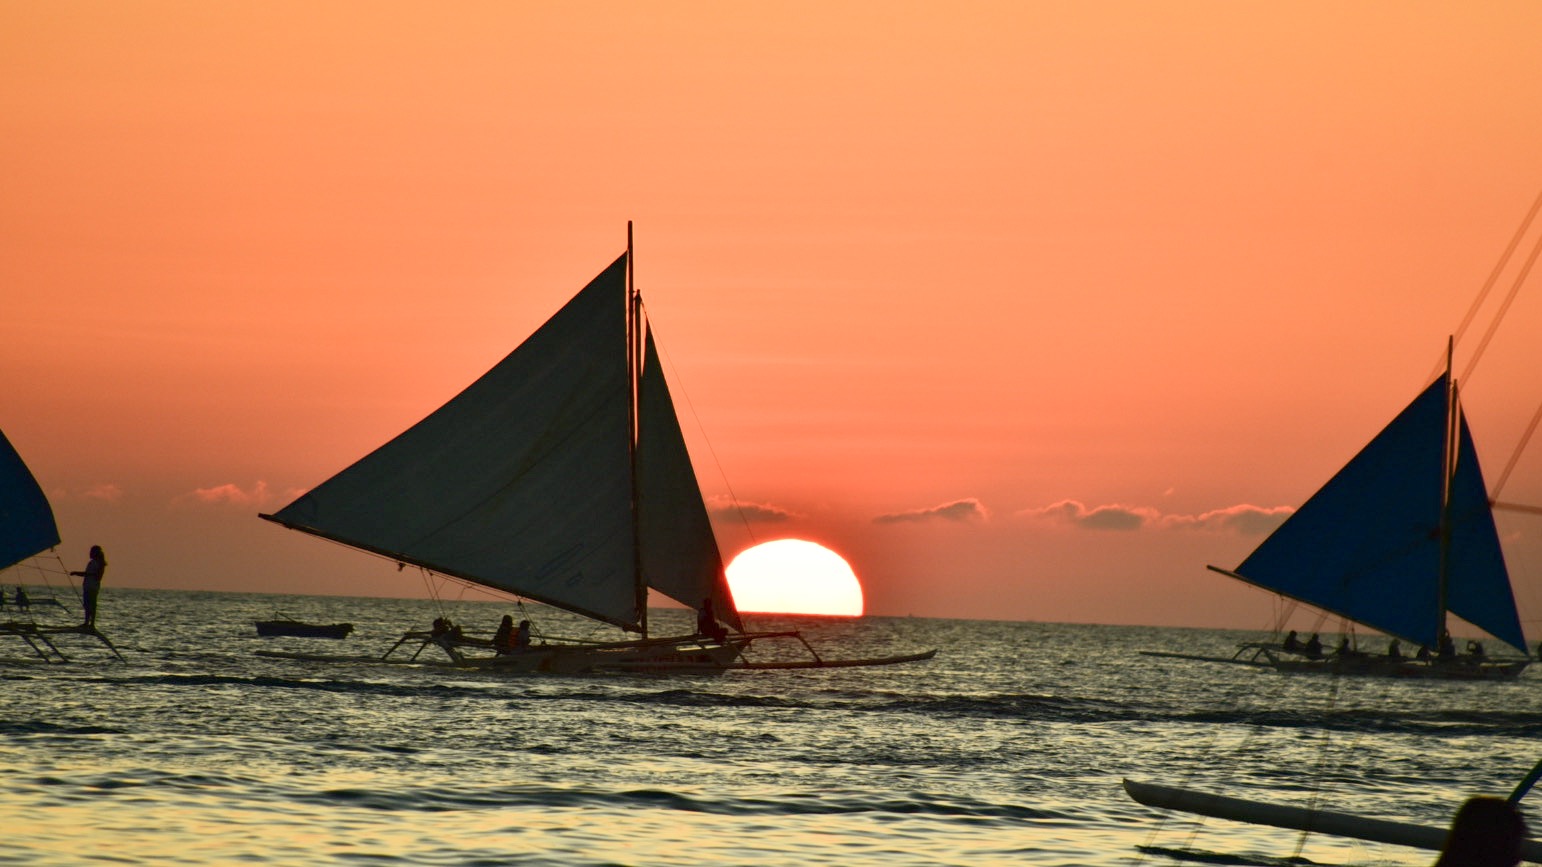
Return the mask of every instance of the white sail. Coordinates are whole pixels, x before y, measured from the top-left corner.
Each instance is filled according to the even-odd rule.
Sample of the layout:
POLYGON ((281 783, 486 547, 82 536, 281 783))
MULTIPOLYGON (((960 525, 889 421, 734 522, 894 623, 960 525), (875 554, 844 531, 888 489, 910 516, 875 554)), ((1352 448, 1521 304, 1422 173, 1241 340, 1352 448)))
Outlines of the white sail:
POLYGON ((700 608, 704 600, 710 600, 717 619, 743 630, 727 584, 722 560, 670 396, 650 329, 646 335, 646 346, 639 388, 638 483, 639 540, 645 584, 692 608, 700 608))
POLYGON ((631 629, 642 620, 636 590, 630 461, 629 376, 626 360, 626 256, 620 257, 505 359, 434 413, 270 517, 284 525, 631 629))

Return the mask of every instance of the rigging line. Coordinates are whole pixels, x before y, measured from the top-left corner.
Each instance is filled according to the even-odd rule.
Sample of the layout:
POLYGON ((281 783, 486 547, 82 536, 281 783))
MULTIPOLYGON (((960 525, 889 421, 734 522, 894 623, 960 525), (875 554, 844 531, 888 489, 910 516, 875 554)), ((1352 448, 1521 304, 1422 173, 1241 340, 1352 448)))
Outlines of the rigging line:
POLYGON ((1471 375, 1488 344, 1494 335, 1511 305, 1517 296, 1520 289, 1528 277, 1531 269, 1542 252, 1542 234, 1539 234, 1526 261, 1517 275, 1508 294, 1495 315, 1463 373, 1462 379, 1464 383, 1471 375))
MULTIPOLYGON (((676 382, 680 386, 679 390, 705 444, 720 478, 729 493, 729 498, 752 543, 758 543, 758 539, 752 528, 720 460, 691 399, 689 391, 684 388, 682 378, 667 349, 655 333, 655 347, 667 365, 676 382)), ((646 305, 639 303, 646 312, 646 305)))
POLYGON ((1454 333, 1454 340, 1459 341, 1471 323, 1488 294, 1496 283, 1500 275, 1508 264, 1510 258, 1527 232, 1533 220, 1542 208, 1542 192, 1536 199, 1485 282, 1463 320, 1454 333))
POLYGON ((1490 493, 1491 502, 1497 498, 1515 467, 1521 455, 1542 419, 1542 405, 1539 405, 1510 459, 1499 476, 1490 493))

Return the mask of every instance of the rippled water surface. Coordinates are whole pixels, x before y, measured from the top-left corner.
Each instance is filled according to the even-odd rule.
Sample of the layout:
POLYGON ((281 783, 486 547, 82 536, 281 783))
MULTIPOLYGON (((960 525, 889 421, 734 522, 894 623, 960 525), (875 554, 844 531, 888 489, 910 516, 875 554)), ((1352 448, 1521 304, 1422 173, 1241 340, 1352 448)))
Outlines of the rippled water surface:
MULTIPOLYGON (((127 657, 122 663, 75 636, 62 641, 70 665, 34 663, 15 637, 0 637, 0 864, 247 864, 880 865, 1282 863, 1296 856, 1325 864, 1429 864, 1429 853, 1157 813, 1127 799, 1120 778, 1184 785, 1279 803, 1313 804, 1396 820, 1443 825, 1469 793, 1506 793, 1542 755, 1542 673, 1502 685, 1341 679, 1142 656, 1141 649, 1227 655, 1249 633, 923 619, 758 620, 756 629, 798 625, 825 656, 868 656, 938 647, 935 660, 893 667, 664 677, 508 677, 430 667, 296 661, 256 655, 259 648, 370 656, 442 612, 435 602, 139 591, 105 589, 100 625, 127 657), (280 612, 305 620, 355 622, 356 633, 344 642, 257 638, 252 623, 280 612)), ((506 607, 464 601, 446 607, 455 620, 491 629, 506 607)), ((687 612, 655 611, 657 629, 687 625, 687 612)), ((567 633, 563 614, 541 613, 546 628, 567 633)), ((1542 812, 1527 804, 1532 827, 1542 828, 1542 812)))

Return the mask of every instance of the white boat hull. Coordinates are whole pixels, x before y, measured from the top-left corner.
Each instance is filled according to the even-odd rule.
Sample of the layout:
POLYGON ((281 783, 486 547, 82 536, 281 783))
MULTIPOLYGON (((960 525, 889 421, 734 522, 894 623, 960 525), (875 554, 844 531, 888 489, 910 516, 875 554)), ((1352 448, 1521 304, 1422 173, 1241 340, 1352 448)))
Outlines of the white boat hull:
MULTIPOLYGON (((1252 801, 1185 789, 1133 781, 1125 778, 1123 785, 1130 797, 1147 806, 1242 822, 1437 851, 1443 849, 1448 833, 1448 828, 1431 827, 1371 818, 1345 813, 1252 801)), ((1542 842, 1528 840, 1523 843, 1522 859, 1532 863, 1542 863, 1542 842)))

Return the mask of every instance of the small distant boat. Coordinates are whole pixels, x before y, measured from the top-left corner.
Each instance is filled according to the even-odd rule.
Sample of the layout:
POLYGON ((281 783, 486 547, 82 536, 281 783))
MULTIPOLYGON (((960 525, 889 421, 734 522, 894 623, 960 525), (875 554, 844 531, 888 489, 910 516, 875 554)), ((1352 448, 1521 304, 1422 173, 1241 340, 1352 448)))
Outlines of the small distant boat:
POLYGON ((255 621, 258 637, 297 637, 308 638, 345 639, 354 629, 353 624, 349 623, 315 624, 285 618, 271 620, 255 621))

